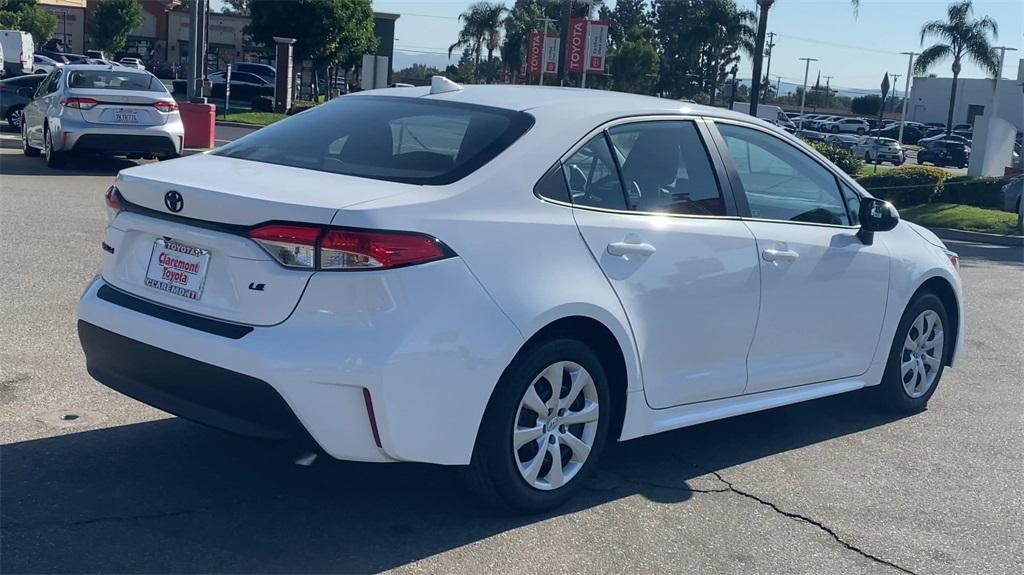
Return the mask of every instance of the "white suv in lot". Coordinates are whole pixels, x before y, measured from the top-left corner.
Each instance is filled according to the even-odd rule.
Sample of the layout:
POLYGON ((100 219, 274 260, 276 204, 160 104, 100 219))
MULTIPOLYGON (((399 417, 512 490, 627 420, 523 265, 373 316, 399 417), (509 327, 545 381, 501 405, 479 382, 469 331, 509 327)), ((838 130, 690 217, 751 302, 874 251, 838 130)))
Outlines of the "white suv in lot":
POLYGON ((855 133, 859 135, 866 134, 870 128, 870 124, 866 120, 858 118, 837 118, 821 124, 818 127, 819 131, 838 133, 855 133))
POLYGON ((957 258, 929 231, 899 219, 893 206, 874 198, 802 141, 745 114, 667 100, 600 91, 514 86, 459 86, 437 77, 432 87, 388 89, 343 96, 205 154, 123 170, 106 196, 111 218, 102 245, 102 274, 88 286, 80 302, 78 330, 90 375, 111 388, 177 415, 257 438, 296 438, 335 458, 373 462, 409 461, 461 466, 471 488, 493 501, 525 512, 549 509, 566 501, 594 468, 606 443, 873 386, 879 405, 903 412, 923 410, 965 337, 957 258))

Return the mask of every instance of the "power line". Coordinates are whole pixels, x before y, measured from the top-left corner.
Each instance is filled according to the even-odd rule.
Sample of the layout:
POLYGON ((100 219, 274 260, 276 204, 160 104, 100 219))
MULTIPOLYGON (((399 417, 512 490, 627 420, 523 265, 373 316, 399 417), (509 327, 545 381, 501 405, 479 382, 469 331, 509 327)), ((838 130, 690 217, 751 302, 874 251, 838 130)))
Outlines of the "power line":
POLYGON ((862 52, 870 52, 889 55, 900 55, 900 52, 876 49, 859 46, 809 38, 787 34, 777 33, 779 37, 811 43, 846 49, 862 52))

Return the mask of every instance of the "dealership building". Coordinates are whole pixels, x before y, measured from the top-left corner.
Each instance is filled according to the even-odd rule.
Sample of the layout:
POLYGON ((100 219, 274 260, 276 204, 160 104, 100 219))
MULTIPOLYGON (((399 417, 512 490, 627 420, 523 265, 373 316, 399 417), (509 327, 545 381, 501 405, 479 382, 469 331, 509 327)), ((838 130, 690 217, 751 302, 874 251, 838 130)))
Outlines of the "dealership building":
MULTIPOLYGON (((906 115, 908 120, 923 123, 936 122, 945 124, 948 116, 950 92, 953 82, 953 78, 937 77, 914 77, 906 115)), ((959 78, 957 82, 957 91, 953 117, 953 124, 967 123, 973 125, 978 117, 984 114, 993 102, 994 79, 988 78, 983 79, 971 78, 959 78)), ((1017 131, 1024 131, 1024 58, 1018 62, 1016 80, 1004 78, 1000 81, 998 112, 1001 118, 1016 126, 1017 131)))

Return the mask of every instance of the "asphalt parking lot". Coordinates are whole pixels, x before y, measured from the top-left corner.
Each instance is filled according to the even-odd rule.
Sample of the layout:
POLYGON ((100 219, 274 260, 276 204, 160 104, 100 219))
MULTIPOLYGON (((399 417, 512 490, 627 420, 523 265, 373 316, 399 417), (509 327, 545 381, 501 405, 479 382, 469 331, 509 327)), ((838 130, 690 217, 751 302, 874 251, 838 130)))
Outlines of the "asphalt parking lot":
POLYGON ((322 461, 311 467, 294 466, 289 449, 235 438, 167 415, 112 392, 88 378, 75 333, 75 308, 80 291, 99 269, 101 232, 107 220, 102 194, 125 161, 79 162, 60 172, 47 169, 41 160, 22 157, 16 139, 0 139, 0 252, 2 256, 0 348, 0 573, 270 573, 378 572, 523 573, 671 572, 678 573, 1023 573, 1024 469, 1024 256, 1019 248, 950 243, 963 257, 968 336, 958 368, 947 371, 928 411, 905 419, 874 413, 862 392, 680 430, 613 446, 581 497, 554 514, 518 518, 480 507, 466 496, 451 469, 421 465, 377 465, 322 461))

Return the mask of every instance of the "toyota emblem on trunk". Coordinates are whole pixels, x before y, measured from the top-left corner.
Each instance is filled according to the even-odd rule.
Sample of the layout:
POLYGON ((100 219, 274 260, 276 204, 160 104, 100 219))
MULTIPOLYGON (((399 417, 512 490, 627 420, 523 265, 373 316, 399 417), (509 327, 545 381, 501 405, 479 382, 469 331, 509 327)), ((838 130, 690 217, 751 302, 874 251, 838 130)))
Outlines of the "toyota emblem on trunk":
POLYGON ((179 192, 172 190, 167 192, 164 197, 164 203, 168 210, 175 213, 180 212, 183 208, 183 197, 179 192))

